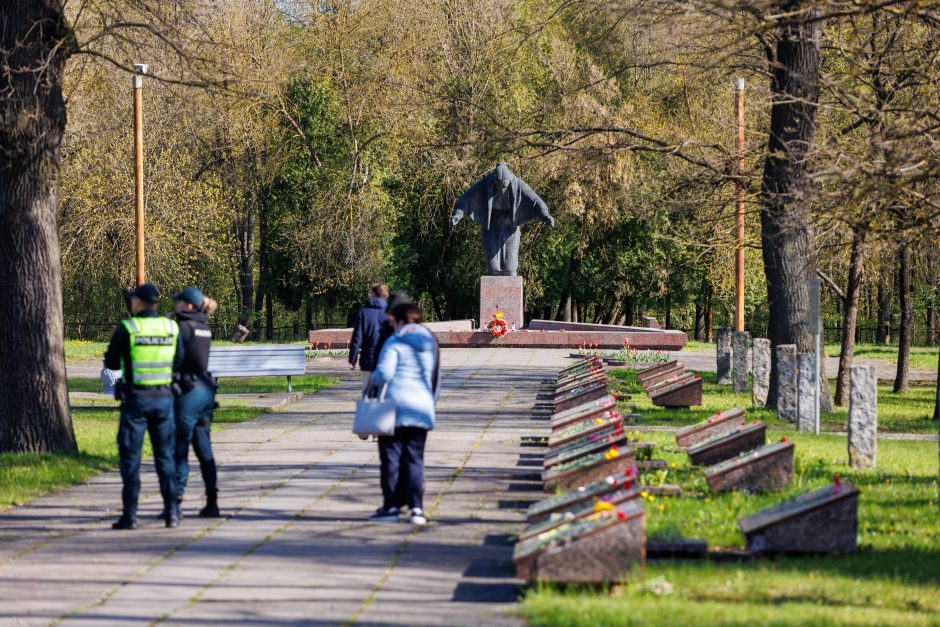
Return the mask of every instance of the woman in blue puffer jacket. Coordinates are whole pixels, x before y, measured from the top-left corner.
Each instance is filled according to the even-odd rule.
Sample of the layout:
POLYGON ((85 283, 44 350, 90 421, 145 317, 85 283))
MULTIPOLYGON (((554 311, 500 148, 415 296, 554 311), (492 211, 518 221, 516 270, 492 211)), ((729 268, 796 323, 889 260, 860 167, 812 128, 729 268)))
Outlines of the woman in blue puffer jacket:
POLYGON ((427 434, 435 426, 435 404, 439 375, 439 353, 437 343, 432 333, 422 323, 421 310, 412 303, 398 305, 392 310, 394 333, 383 346, 371 382, 380 389, 387 384, 386 396, 394 400, 396 405, 396 428, 393 436, 379 436, 383 504, 369 519, 375 521, 397 521, 402 507, 408 507, 412 524, 421 525, 428 523, 423 508, 424 479, 423 475, 424 451, 427 434))

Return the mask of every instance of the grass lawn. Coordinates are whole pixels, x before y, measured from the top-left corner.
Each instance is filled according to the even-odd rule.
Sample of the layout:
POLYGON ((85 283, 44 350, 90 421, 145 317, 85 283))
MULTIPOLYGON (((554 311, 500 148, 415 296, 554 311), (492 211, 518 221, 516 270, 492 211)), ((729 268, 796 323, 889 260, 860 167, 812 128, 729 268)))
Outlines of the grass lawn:
MULTIPOLYGON (((287 393, 287 377, 227 378, 219 378, 219 394, 287 393)), ((295 392, 312 393, 336 383, 336 379, 328 376, 319 375, 292 376, 292 387, 295 392)), ((102 386, 100 379, 96 378, 76 378, 68 378, 68 387, 70 392, 101 392, 102 386)))
MULTIPOLYGON (((65 340, 65 349, 66 363, 70 365, 83 364, 99 364, 103 358, 104 353, 107 347, 107 342, 97 342, 86 340, 65 340)), ((263 343, 257 342, 235 343, 224 340, 214 340, 212 345, 219 346, 248 345, 263 343)), ((296 341, 288 342, 288 344, 299 345, 307 345, 306 341, 296 341)))
MULTIPOLYGON (((897 363, 898 346, 867 344, 860 344, 855 347, 854 356, 858 358, 869 359, 879 359, 893 364, 897 363)), ((911 347, 910 358, 910 366, 915 369, 936 370, 938 364, 937 347, 911 347)), ((841 348, 836 344, 827 344, 825 348, 826 355, 832 357, 839 357, 841 348)))
MULTIPOLYGON (((115 441, 119 416, 118 407, 111 409, 72 407, 73 422, 80 453, 71 455, 57 454, 0 454, 0 511, 12 505, 22 504, 34 497, 81 482, 101 472, 115 467, 119 460, 115 441)), ((264 410, 242 407, 223 407, 215 412, 214 423, 217 429, 252 419, 262 414, 264 410)), ((148 435, 144 444, 144 455, 150 455, 151 450, 148 435)))
MULTIPOLYGON (((750 625, 936 625, 940 624, 940 520, 937 503, 938 447, 937 442, 879 441, 877 470, 863 471, 848 468, 844 436, 798 434, 763 411, 747 412, 767 422, 770 442, 785 436, 796 444, 796 473, 793 486, 782 493, 751 495, 739 493, 709 495, 702 474, 690 467, 686 453, 677 451, 673 433, 642 432, 642 439, 661 443, 654 456, 669 461, 669 469, 644 472, 644 483, 676 483, 682 487, 681 498, 646 498, 648 536, 655 538, 705 538, 711 548, 744 546, 736 519, 775 504, 788 497, 828 484, 835 473, 860 488, 858 551, 851 555, 763 558, 747 562, 648 562, 645 579, 628 584, 618 597, 590 589, 558 589, 546 585, 529 591, 522 608, 531 625, 672 625, 697 624, 750 625)), ((706 403, 712 407, 695 412, 674 412, 670 420, 657 412, 644 412, 644 424, 689 424, 716 409, 742 405, 741 395, 723 394, 706 382, 706 403)), ((636 386, 633 373, 620 372, 626 389, 636 386)), ((641 407, 645 397, 633 394, 641 407)))

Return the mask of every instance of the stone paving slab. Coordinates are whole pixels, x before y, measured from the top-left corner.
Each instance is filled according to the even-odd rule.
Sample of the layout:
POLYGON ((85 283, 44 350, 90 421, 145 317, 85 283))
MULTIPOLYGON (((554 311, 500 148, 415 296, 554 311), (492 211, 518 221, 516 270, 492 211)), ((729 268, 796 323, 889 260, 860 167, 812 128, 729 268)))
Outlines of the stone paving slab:
POLYGON ((537 396, 547 391, 545 380, 568 362, 558 351, 471 349, 443 351, 444 375, 437 429, 429 435, 426 456, 426 507, 433 522, 420 530, 408 524, 369 523, 366 518, 379 503, 377 447, 351 434, 353 402, 359 390, 358 374, 344 373, 341 384, 299 400, 282 410, 217 432, 215 439, 224 509, 232 517, 213 521, 194 518, 202 488, 197 472, 184 507, 187 516, 180 528, 168 531, 154 518, 161 506, 152 464, 144 464, 140 530, 118 533, 108 528, 119 508, 120 480, 115 471, 0 514, 0 624, 137 625, 166 623, 183 624, 434 624, 520 624, 516 602, 522 582, 515 578, 510 537, 524 528, 524 506, 542 496, 537 471, 528 463, 535 450, 521 446, 524 437, 547 432, 548 424, 532 415, 537 396))

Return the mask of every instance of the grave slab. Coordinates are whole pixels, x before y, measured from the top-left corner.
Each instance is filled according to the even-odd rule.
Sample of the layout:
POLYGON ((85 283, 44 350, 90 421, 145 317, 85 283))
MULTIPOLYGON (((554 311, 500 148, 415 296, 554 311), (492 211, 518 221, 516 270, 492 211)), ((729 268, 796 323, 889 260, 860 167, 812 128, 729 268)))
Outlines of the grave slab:
POLYGON ((696 466, 710 466, 763 446, 766 440, 766 425, 758 422, 740 426, 733 432, 708 440, 688 449, 688 453, 692 464, 696 466))
POLYGON ((876 464, 877 442, 877 370, 875 366, 850 366, 850 387, 848 431, 848 452, 850 466, 860 468, 873 468, 876 464))
POLYGON ((748 550, 757 553, 843 553, 856 551, 858 524, 858 488, 846 483, 834 483, 804 494, 760 512, 740 519, 739 525, 745 537, 748 550))
POLYGON ((617 399, 609 394, 599 399, 595 399, 575 406, 567 410, 554 413, 550 420, 550 424, 553 431, 562 429, 571 424, 593 416, 609 411, 615 411, 617 407, 617 399))
POLYGON ((595 437, 589 436, 576 440, 568 445, 549 451, 546 455, 543 462, 545 470, 556 466, 566 464, 583 457, 610 450, 613 446, 619 449, 627 445, 627 437, 622 430, 612 430, 602 436, 595 437))
POLYGON ((606 373, 603 372, 575 380, 563 386, 556 388, 555 393, 556 399, 560 398, 578 388, 597 383, 607 383, 607 377, 606 373))
POLYGON ((609 451, 584 456, 570 462, 558 464, 542 473, 543 486, 545 491, 551 493, 557 489, 569 490, 601 480, 610 475, 617 476, 636 466, 635 449, 628 447, 618 448, 617 454, 612 456, 609 451))
POLYGON ((669 386, 679 382, 683 382, 689 380, 693 380, 697 375, 693 372, 674 372, 668 378, 664 378, 646 389, 647 396, 651 398, 655 394, 669 386))
POLYGON ((745 411, 740 408, 733 408, 723 412, 719 412, 702 422, 678 429, 676 433, 677 445, 681 447, 689 447, 736 430, 744 419, 745 411))
POLYGON ((559 376, 560 376, 586 368, 590 367, 592 365, 602 366, 600 358, 596 356, 589 356, 565 367, 559 370, 559 376))
POLYGON ((661 371, 646 378, 643 382, 644 388, 648 390, 661 382, 676 376, 681 376, 686 373, 684 362, 672 362, 672 367, 661 371))
POLYGON ((626 501, 639 497, 641 492, 638 487, 631 485, 629 487, 621 486, 598 497, 590 499, 563 511, 557 511, 528 526, 519 536, 520 541, 546 532, 556 528, 582 519, 594 514, 611 509, 626 501))
POLYGON ((817 376, 815 355, 811 353, 798 353, 797 358, 798 379, 797 384, 797 427, 799 431, 808 432, 815 432, 816 420, 816 396, 817 376))
POLYGON ((537 502, 530 506, 526 513, 527 521, 531 524, 545 519, 556 513, 561 513, 579 506, 586 502, 592 502, 611 492, 624 487, 629 489, 638 475, 636 467, 628 467, 626 471, 617 475, 609 475, 598 481, 576 487, 563 493, 537 502))
POLYGON ((737 490, 751 492, 763 492, 783 489, 792 483, 794 468, 794 446, 791 442, 781 441, 752 451, 709 467, 703 470, 709 487, 712 491, 728 491, 737 490))
POLYGON ((696 374, 693 379, 689 379, 678 382, 659 390, 650 397, 654 405, 669 408, 687 408, 693 406, 700 406, 702 403, 702 379, 696 374))
POLYGON ((550 531, 517 543, 513 555, 518 577, 530 582, 583 583, 601 584, 620 581, 631 575, 642 576, 645 565, 645 511, 636 498, 622 503, 615 509, 555 528, 550 531))
POLYGON ((556 397, 554 404, 555 413, 559 413, 590 401, 601 399, 608 395, 608 386, 606 381, 589 384, 575 389, 560 397, 556 397))
POLYGON ((637 380, 645 386, 648 379, 657 375, 665 371, 670 371, 674 369, 679 362, 672 360, 672 361, 646 368, 637 372, 637 380))
POLYGON ((571 424, 564 429, 553 432, 549 437, 548 442, 549 447, 553 449, 567 444, 582 437, 616 427, 622 428, 622 417, 615 411, 607 411, 595 417, 591 417, 581 421, 571 424))

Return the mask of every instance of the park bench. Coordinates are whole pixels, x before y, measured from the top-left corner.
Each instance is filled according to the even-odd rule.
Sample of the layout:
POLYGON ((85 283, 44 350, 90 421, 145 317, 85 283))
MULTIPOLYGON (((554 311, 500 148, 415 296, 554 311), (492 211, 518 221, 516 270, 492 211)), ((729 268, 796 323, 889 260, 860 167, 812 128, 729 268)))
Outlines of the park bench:
POLYGON ((214 377, 250 377, 287 376, 288 392, 292 392, 291 376, 305 374, 305 347, 301 345, 246 345, 242 346, 214 346, 210 348, 209 370, 214 377))

